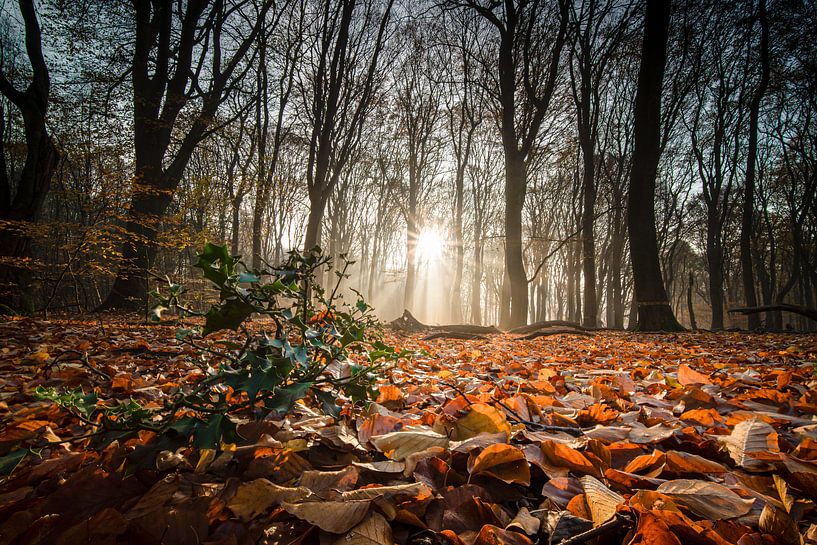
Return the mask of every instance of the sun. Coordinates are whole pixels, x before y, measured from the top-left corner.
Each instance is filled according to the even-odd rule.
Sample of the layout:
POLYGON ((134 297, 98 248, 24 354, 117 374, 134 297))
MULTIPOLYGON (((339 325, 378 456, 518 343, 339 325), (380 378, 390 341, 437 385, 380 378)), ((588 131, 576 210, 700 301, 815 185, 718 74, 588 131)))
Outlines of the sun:
POLYGON ((417 243, 417 255, 419 261, 434 262, 440 260, 443 254, 445 244, 443 239, 439 233, 433 229, 424 229, 419 235, 417 243))

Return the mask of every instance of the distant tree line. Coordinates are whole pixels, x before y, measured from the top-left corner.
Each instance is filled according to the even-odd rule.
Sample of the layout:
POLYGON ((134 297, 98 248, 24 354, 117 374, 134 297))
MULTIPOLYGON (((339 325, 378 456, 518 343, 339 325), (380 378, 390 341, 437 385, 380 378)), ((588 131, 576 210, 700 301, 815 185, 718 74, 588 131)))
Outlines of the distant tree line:
POLYGON ((409 309, 422 319, 513 327, 542 320, 565 320, 589 327, 669 329, 680 327, 816 328, 806 316, 784 313, 779 305, 817 308, 817 7, 813 1, 775 0, 501 0, 116 0, 7 0, 0 5, 0 296, 4 309, 44 312, 145 308, 151 286, 166 276, 196 282, 189 267, 203 241, 224 242, 258 269, 283 261, 288 249, 321 246, 330 256, 356 259, 346 286, 361 291, 386 319, 409 309), (446 251, 437 264, 424 255, 422 232, 441 232, 446 251), (744 317, 726 312, 733 307, 776 307, 744 317))

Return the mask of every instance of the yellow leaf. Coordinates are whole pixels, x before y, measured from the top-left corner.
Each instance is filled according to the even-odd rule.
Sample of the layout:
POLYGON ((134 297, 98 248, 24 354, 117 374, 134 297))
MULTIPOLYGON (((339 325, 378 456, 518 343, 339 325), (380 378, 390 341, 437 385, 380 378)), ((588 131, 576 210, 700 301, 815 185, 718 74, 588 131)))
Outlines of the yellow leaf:
POLYGON ((504 414, 494 407, 486 404, 477 403, 470 406, 468 414, 456 421, 454 427, 457 435, 455 439, 460 440, 469 439, 483 433, 497 433, 502 432, 509 435, 511 431, 511 426, 508 422, 504 414))
POLYGON ((41 350, 30 355, 29 358, 40 363, 46 362, 50 357, 49 353, 41 350))

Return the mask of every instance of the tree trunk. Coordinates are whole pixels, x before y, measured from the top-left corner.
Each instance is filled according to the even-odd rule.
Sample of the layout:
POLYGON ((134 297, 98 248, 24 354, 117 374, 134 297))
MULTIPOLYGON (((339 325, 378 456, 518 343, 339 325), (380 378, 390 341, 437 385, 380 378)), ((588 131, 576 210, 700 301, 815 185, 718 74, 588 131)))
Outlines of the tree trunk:
POLYGON ((693 303, 694 275, 691 271, 688 276, 688 282, 686 296, 687 307, 690 321, 690 327, 693 331, 698 329, 693 303))
MULTIPOLYGON (((46 118, 50 89, 50 78, 42 51, 41 31, 32 0, 20 0, 19 5, 25 26, 25 45, 32 72, 32 80, 24 91, 16 90, 0 68, 0 92, 19 109, 22 115, 26 147, 26 155, 13 199, 10 181, 3 161, 0 219, 4 223, 0 230, 0 304, 13 308, 19 308, 30 305, 28 294, 29 271, 26 260, 30 257, 32 239, 29 231, 30 225, 39 221, 43 205, 51 183, 51 179, 59 161, 59 154, 46 127, 46 118)), ((4 144, 0 130, 0 146, 4 144)))
MULTIPOLYGON (((451 293, 451 321, 455 323, 462 321, 462 281, 464 262, 463 227, 464 176, 465 165, 458 165, 455 182, 455 204, 454 208, 455 218, 454 232, 455 260, 454 276, 452 280, 451 293)), ((463 159, 467 162, 467 157, 463 159)))
POLYGON ((511 162, 506 167, 507 176, 506 180, 505 203, 506 207, 505 218, 505 266, 508 272, 508 278, 510 290, 510 311, 508 327, 517 327, 526 323, 528 318, 528 304, 527 281, 523 259, 522 230, 522 214, 526 191, 525 168, 524 163, 520 160, 511 162))
POLYGON ((161 169, 158 165, 145 166, 136 171, 141 172, 140 183, 152 189, 141 190, 137 187, 133 191, 126 230, 129 236, 123 247, 122 264, 109 294, 101 309, 138 309, 147 304, 148 280, 146 274, 149 269, 153 267, 159 249, 156 243, 156 236, 161 220, 172 200, 172 195, 179 181, 161 179, 161 169), (152 188, 161 188, 158 192, 152 188))
POLYGON ((665 66, 671 3, 667 0, 647 0, 641 58, 635 101, 634 124, 634 148, 631 169, 627 216, 638 318, 638 330, 646 331, 683 329, 677 321, 669 304, 660 269, 655 218, 655 183, 660 154, 661 89, 665 66))
POLYGON ((471 322, 477 325, 482 324, 481 299, 481 285, 483 273, 482 252, 482 244, 481 222, 475 221, 474 226, 474 255, 473 274, 471 286, 471 322))
POLYGON ((232 255, 238 255, 240 252, 239 244, 240 240, 240 208, 243 200, 243 196, 237 196, 232 202, 231 238, 231 251, 232 255))
POLYGON ((717 226, 717 219, 710 218, 707 230, 706 253, 707 263, 709 278, 708 286, 712 315, 710 328, 713 330, 720 330, 724 328, 724 305, 723 282, 723 252, 721 243, 719 239, 720 235, 717 226))
POLYGON ((597 307, 595 249, 594 212, 596 196, 592 142, 582 146, 583 152, 583 206, 581 223, 582 227, 582 269, 584 282, 583 311, 583 326, 589 328, 594 328, 598 326, 597 307))
MULTIPOLYGON (((759 112, 762 99, 768 85, 770 75, 769 48, 769 31, 766 13, 766 0, 759 0, 758 18, 761 30, 760 48, 761 78, 750 105, 749 126, 749 137, 747 154, 746 177, 744 187, 740 240, 740 257, 745 305, 752 308, 757 305, 753 268, 751 245, 753 229, 755 178, 757 159, 757 151, 759 112)), ((760 315, 751 313, 748 317, 748 328, 753 330, 760 327, 760 315)))

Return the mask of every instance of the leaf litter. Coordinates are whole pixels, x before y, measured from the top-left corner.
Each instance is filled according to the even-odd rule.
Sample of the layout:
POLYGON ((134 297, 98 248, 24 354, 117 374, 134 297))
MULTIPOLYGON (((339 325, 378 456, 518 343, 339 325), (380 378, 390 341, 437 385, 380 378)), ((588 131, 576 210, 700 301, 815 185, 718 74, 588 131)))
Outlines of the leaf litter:
POLYGON ((388 332, 387 341, 417 354, 384 375, 377 400, 367 407, 346 405, 338 421, 301 402, 279 419, 236 423, 240 441, 211 448, 181 447, 135 468, 126 456, 137 446, 157 440, 151 433, 95 451, 88 446, 94 425, 32 395, 38 386, 75 388, 159 407, 165 398, 201 376, 201 353, 175 342, 172 327, 132 325, 117 319, 93 322, 16 319, 0 324, 0 467, 7 476, 0 479, 0 543, 169 543, 243 544, 270 543, 465 545, 584 543, 782 545, 817 543, 817 339, 814 335, 713 333, 647 334, 603 332, 589 337, 553 336, 527 341, 511 335, 495 335, 486 340, 423 339, 388 332))

